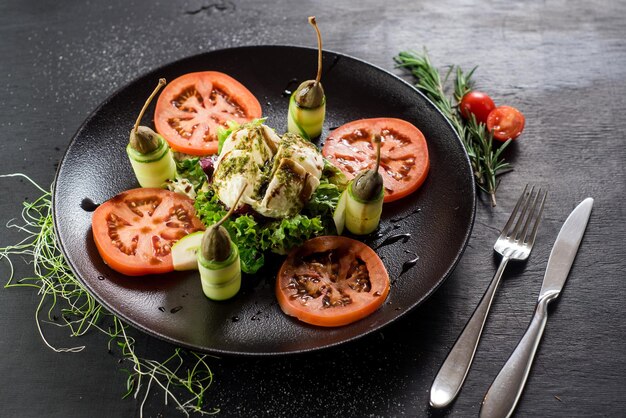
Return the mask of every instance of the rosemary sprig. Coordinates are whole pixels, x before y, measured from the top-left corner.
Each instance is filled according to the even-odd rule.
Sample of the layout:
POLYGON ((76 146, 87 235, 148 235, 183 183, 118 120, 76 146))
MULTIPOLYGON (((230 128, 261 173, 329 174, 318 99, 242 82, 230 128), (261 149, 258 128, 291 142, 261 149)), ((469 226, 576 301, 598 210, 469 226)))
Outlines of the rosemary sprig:
POLYGON ((57 352, 81 352, 85 347, 56 348, 46 337, 42 325, 52 325, 68 328, 72 337, 79 337, 94 329, 104 333, 109 339, 108 348, 117 347, 122 355, 121 362, 131 366, 121 371, 128 374, 125 397, 132 395, 137 398, 140 394, 143 398, 139 414, 143 417, 143 408, 148 395, 157 386, 164 392, 164 404, 171 400, 187 417, 191 412, 202 415, 219 413, 219 408, 207 410, 205 395, 213 380, 213 375, 206 361, 207 356, 178 348, 164 361, 143 358, 136 354, 134 338, 127 332, 128 327, 121 320, 104 309, 84 288, 74 275, 59 248, 53 225, 51 198, 53 194, 38 185, 25 174, 0 175, 0 178, 21 177, 31 182, 42 194, 32 202, 23 202, 22 223, 11 221, 7 224, 7 228, 15 228, 26 236, 20 242, 0 248, 0 259, 4 259, 8 265, 9 275, 5 288, 23 287, 36 289, 41 297, 34 315, 38 330, 45 345, 57 352), (27 260, 33 269, 33 276, 15 280, 13 261, 15 257, 27 260), (105 320, 112 320, 112 326, 106 327, 102 325, 105 320))
POLYGON ((401 52, 394 58, 398 65, 409 70, 416 80, 415 86, 427 96, 439 109, 450 122, 462 140, 469 158, 477 186, 490 196, 492 206, 496 206, 496 193, 499 183, 497 176, 512 169, 509 163, 505 162, 502 157, 502 153, 510 143, 511 139, 501 145, 496 151, 493 147, 493 134, 488 131, 483 123, 478 123, 474 117, 467 121, 462 118, 459 111, 459 104, 463 96, 472 90, 473 84, 472 78, 476 67, 465 74, 459 66, 450 66, 442 81, 439 70, 432 64, 426 50, 422 54, 412 51, 401 52), (446 93, 446 85, 450 76, 454 71, 455 75, 454 88, 454 102, 446 93))

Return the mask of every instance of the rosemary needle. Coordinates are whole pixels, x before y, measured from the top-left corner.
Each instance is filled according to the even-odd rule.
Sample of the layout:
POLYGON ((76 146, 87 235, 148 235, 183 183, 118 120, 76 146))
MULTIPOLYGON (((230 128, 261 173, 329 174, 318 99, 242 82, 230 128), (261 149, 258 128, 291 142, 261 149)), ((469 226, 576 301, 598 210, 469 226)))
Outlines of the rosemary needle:
POLYGON ((431 62, 426 50, 422 53, 407 51, 401 52, 394 58, 399 67, 408 69, 416 80, 415 86, 427 96, 439 109, 450 122, 463 142, 471 164, 477 186, 490 196, 492 206, 496 206, 496 193, 499 183, 497 176, 511 170, 511 165, 502 159, 502 153, 510 143, 510 139, 497 149, 493 149, 493 134, 487 130, 485 125, 477 122, 473 115, 471 119, 466 121, 462 118, 459 112, 459 104, 464 95, 472 90, 473 82, 472 77, 476 67, 465 74, 459 66, 450 66, 443 79, 442 79, 439 71, 431 62), (454 99, 450 98, 445 91, 446 83, 453 72, 455 76, 454 87, 454 99))

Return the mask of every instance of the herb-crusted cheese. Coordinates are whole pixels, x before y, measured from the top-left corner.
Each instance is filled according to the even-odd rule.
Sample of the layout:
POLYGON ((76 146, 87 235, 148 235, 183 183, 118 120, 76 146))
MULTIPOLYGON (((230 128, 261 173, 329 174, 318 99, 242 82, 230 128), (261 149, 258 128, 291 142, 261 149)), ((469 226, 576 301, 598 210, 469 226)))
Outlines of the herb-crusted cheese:
POLYGON ((281 138, 271 128, 259 123, 249 123, 232 132, 223 144, 222 151, 217 161, 214 175, 213 186, 219 198, 227 206, 231 208, 244 185, 248 185, 239 203, 248 204, 257 212, 267 217, 278 218, 290 217, 298 213, 318 186, 323 167, 323 159, 317 147, 300 136, 288 133, 281 138))

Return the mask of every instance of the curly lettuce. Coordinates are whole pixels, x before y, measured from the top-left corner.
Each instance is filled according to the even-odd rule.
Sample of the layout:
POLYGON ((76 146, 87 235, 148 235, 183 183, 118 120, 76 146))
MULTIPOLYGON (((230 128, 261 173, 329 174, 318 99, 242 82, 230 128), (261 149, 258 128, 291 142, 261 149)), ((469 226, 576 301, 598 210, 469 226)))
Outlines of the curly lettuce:
MULTIPOLYGON (((223 225, 228 231, 233 241, 239 249, 242 271, 251 274, 256 273, 265 263, 264 253, 268 251, 278 254, 285 254, 294 247, 313 237, 323 234, 325 230, 324 223, 319 215, 311 217, 302 214, 298 214, 293 217, 279 220, 258 220, 250 215, 241 215, 233 219, 227 220, 223 225)), ((197 214, 205 225, 210 225, 216 223, 225 215, 226 211, 214 192, 210 189, 198 192, 195 204, 197 214)))
POLYGON ((333 215, 340 197, 347 186, 348 181, 345 175, 329 161, 325 159, 320 184, 311 197, 309 201, 303 210, 304 213, 310 216, 316 216, 322 219, 327 233, 337 233, 333 219, 333 215))
POLYGON ((175 159, 177 175, 177 179, 186 179, 193 185, 195 190, 199 190, 206 181, 207 177, 199 163, 200 157, 189 157, 191 158, 175 159))

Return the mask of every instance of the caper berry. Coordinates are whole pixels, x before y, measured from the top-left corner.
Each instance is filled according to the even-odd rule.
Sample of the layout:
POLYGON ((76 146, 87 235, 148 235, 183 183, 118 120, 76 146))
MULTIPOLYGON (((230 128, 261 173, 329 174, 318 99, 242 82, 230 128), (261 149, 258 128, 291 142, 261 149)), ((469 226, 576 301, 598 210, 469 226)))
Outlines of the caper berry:
POLYGON ((159 138, 158 134, 148 127, 144 126, 138 126, 137 129, 132 129, 130 133, 130 146, 136 151, 142 154, 148 154, 156 150, 159 146, 159 138))
POLYGON ((383 188, 383 178, 377 170, 370 169, 361 172, 354 178, 352 185, 352 192, 355 197, 361 201, 367 202, 377 200, 380 195, 383 188))
POLYGON ((158 134, 148 127, 139 125, 144 114, 152 100, 158 92, 166 83, 165 79, 161 78, 153 91, 144 104, 137 118, 133 128, 131 131, 129 140, 131 148, 142 154, 148 154, 158 148, 159 144, 159 139, 158 134))
POLYGON ((316 22, 315 16, 310 16, 308 19, 309 23, 312 25, 316 32, 318 44, 318 65, 316 77, 314 80, 308 80, 301 83, 294 94, 294 99, 299 106, 304 108, 311 109, 321 106, 324 102, 324 91, 320 81, 322 73, 322 41, 320 32, 316 22))
POLYGON ((203 235, 200 249, 202 257, 208 261, 214 261, 219 262, 227 260, 231 254, 232 250, 231 239, 229 233, 222 225, 235 211, 242 196, 248 185, 246 184, 242 188, 232 207, 230 209, 222 219, 207 229, 203 235))
POLYGON ((203 235, 201 243, 201 251, 203 258, 209 261, 213 261, 220 262, 228 259, 232 251, 231 239, 227 230, 222 225, 213 225, 207 229, 203 235))
POLYGON ((363 171, 357 174, 351 185, 353 195, 358 199, 365 202, 373 201, 378 199, 382 192, 383 186, 383 179, 379 172, 381 153, 381 147, 382 139, 380 135, 376 133, 372 140, 376 147, 376 163, 374 168, 363 171))
POLYGON ((300 85, 294 94, 294 99, 299 106, 304 108, 311 109, 321 106, 324 102, 324 91, 321 83, 314 80, 308 80, 300 84, 300 85))

